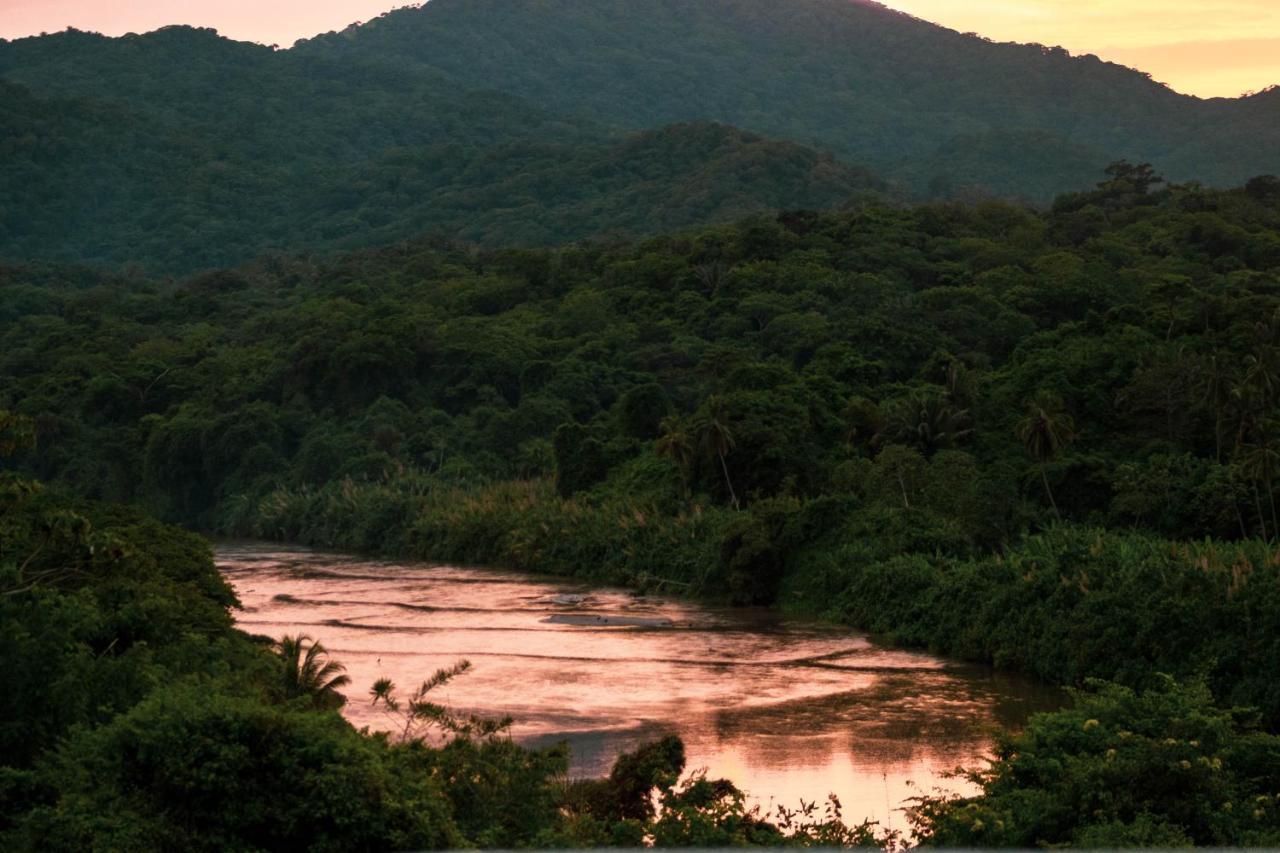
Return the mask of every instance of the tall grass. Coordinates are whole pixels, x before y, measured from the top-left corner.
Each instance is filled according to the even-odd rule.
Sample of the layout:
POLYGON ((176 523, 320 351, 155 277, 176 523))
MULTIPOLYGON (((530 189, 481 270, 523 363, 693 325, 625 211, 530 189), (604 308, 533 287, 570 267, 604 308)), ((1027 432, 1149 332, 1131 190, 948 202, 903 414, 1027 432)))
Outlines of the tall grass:
POLYGON ((1080 525, 1059 525, 993 553, 976 555, 926 513, 817 501, 773 501, 743 512, 693 503, 678 511, 615 495, 563 500, 548 480, 448 484, 425 476, 405 476, 379 482, 340 481, 318 489, 282 489, 228 508, 228 532, 330 548, 549 573, 590 581, 734 600, 756 600, 764 574, 779 573, 783 604, 884 636, 887 640, 1071 685, 1098 677, 1140 687, 1160 672, 1182 678, 1204 676, 1222 701, 1258 707, 1271 724, 1280 720, 1280 548, 1264 543, 1176 542, 1133 531, 1112 531, 1080 525))
POLYGON ((1280 723, 1280 559, 1280 548, 1261 542, 1175 542, 1136 532, 1061 525, 994 554, 964 559, 927 553, 888 553, 838 532, 792 556, 786 591, 790 598, 822 611, 831 618, 866 629, 903 644, 925 647, 946 655, 1024 672, 1058 684, 1075 684, 1096 677, 1144 687, 1155 673, 1206 678, 1222 701, 1260 708, 1271 723, 1280 723))
POLYGON ((694 594, 714 594, 721 575, 721 543, 730 520, 742 513, 694 504, 674 515, 645 502, 610 497, 598 502, 561 498, 549 480, 444 485, 416 475, 368 483, 346 479, 321 488, 278 489, 259 500, 234 503, 225 515, 223 533, 344 550, 493 566, 694 594))

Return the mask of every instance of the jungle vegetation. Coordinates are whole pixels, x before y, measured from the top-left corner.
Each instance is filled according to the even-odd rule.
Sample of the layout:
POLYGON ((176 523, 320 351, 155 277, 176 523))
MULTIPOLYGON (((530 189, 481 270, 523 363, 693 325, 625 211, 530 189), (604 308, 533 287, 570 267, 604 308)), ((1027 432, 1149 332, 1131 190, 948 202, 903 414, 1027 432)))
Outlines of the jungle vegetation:
POLYGON ((72 30, 0 44, 0 259, 80 262, 178 275, 245 263, 265 253, 340 250, 386 245, 426 233, 495 247, 556 245, 585 238, 652 235, 784 209, 839 209, 874 193, 896 199, 1019 199, 1046 206, 1059 194, 1088 185, 1106 164, 1120 158, 1153 163, 1172 180, 1224 187, 1280 170, 1280 90, 1209 102, 1177 94, 1137 71, 1042 45, 996 44, 923 22, 864 0, 665 0, 639 3, 620 0, 436 0, 283 49, 228 40, 211 31, 179 26, 116 38, 72 30))
POLYGON ((506 250, 431 238, 329 258, 285 254, 180 279, 34 262, 0 270, 0 409, 5 409, 1 641, 20 685, 4 698, 4 839, 15 844, 275 847, 301 824, 315 848, 717 843, 895 843, 826 814, 765 816, 746 810, 733 786, 703 779, 676 786, 678 745, 655 744, 599 784, 563 780, 563 756, 519 749, 495 726, 456 726, 422 694, 374 684, 374 700, 421 708, 443 743, 355 733, 334 711, 342 672, 306 637, 255 641, 230 627, 231 598, 200 539, 144 515, 200 530, 443 560, 468 560, 804 611, 954 656, 1025 672, 1080 690, 1074 704, 1008 737, 975 798, 922 800, 915 811, 917 841, 942 844, 1278 844, 1280 692, 1280 530, 1275 494, 1280 476, 1280 179, 1262 176, 1229 191, 1163 181, 1149 166, 1117 162, 1094 189, 1062 196, 1046 211, 1000 202, 903 205, 868 199, 842 212, 785 212, 643 240, 506 250), (656 787, 665 809, 638 807, 656 787))
POLYGON ((1280 178, 1280 90, 1206 101, 1179 95, 1141 73, 1043 45, 992 44, 859 0, 434 0, 280 50, 182 26, 114 39, 73 30, 0 44, 0 662, 0 849, 321 850, 631 846, 1280 846, 1280 178), (907 837, 842 814, 838 802, 762 813, 729 781, 687 775, 682 743, 667 738, 620 757, 608 779, 571 780, 563 748, 528 750, 511 741, 507 720, 462 719, 435 700, 437 687, 468 674, 467 660, 410 684, 355 684, 316 637, 251 637, 233 627, 235 600, 200 534, 248 536, 371 553, 495 565, 793 611, 1069 687, 1072 702, 1000 737, 993 762, 967 771, 977 795, 917 799, 907 837), (355 731, 339 713, 345 701, 371 701, 398 722, 394 733, 355 731))
POLYGON ((1174 180, 1228 185, 1277 170, 1279 90, 1267 90, 1245 98, 1203 100, 1178 94, 1141 72, 1049 45, 1002 43, 940 27, 869 0, 791 0, 781 3, 758 0, 432 0, 297 44, 293 51, 307 57, 388 57, 442 73, 468 87, 501 90, 558 113, 595 116, 634 129, 699 118, 718 121, 770 136, 817 145, 916 189, 944 194, 974 188, 1044 203, 1087 184, 1097 170, 1118 157, 1154 163, 1174 180))
MULTIPOLYGON (((730 782, 686 775, 683 745, 672 737, 621 756, 607 780, 569 780, 564 747, 530 751, 515 744, 506 733, 507 720, 458 722, 427 698, 431 690, 466 670, 465 664, 427 678, 402 709, 410 723, 401 737, 357 731, 339 715, 341 666, 307 638, 249 636, 232 627, 233 593, 214 566, 209 543, 193 533, 160 524, 133 508, 85 501, 10 473, 0 476, 0 644, 8 686, 0 700, 0 844, 7 850, 381 850, 639 845, 647 840, 670 846, 769 844, 859 846, 876 841, 874 826, 846 827, 837 812, 760 814, 730 782)), ((35 434, 28 420, 0 411, 0 452, 28 445, 35 434)), ((393 684, 371 685, 375 700, 396 702, 393 684)))
POLYGON ((587 118, 559 115, 487 87, 465 87, 431 70, 390 60, 312 57, 224 39, 212 31, 172 26, 146 35, 113 39, 76 31, 0 44, 0 258, 66 261, 179 273, 238 264, 269 252, 355 248, 389 243, 429 233, 491 245, 550 244, 589 237, 656 233, 788 207, 828 208, 888 188, 884 181, 812 147, 771 139, 703 119, 630 130, 587 118))

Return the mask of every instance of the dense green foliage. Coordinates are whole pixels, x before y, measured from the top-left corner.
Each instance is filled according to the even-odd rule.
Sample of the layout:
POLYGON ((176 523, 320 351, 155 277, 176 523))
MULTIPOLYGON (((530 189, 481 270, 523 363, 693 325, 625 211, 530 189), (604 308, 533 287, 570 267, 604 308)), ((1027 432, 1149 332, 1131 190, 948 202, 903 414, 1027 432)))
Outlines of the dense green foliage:
MULTIPOLYGON (((361 548, 638 579, 650 576, 740 600, 773 602, 787 573, 796 597, 830 603, 867 594, 864 570, 938 573, 935 565, 957 560, 953 573, 996 585, 985 555, 1058 517, 1092 525, 1141 528, 1168 538, 1274 539, 1280 316, 1280 211, 1270 178, 1232 192, 1158 187, 1145 169, 1120 166, 1097 191, 1065 197, 1044 216, 1011 206, 894 208, 872 205, 842 216, 798 214, 617 248, 481 252, 419 244, 319 265, 281 260, 170 284, 30 267, 8 270, 0 403, 37 418, 45 448, 32 462, 38 473, 101 499, 142 501, 164 516, 211 528, 361 548), (489 486, 493 480, 555 478, 557 485, 489 486)), ((864 624, 877 612, 912 642, 928 641, 938 616, 912 598, 921 623, 874 602, 845 615, 864 624)), ((1053 660, 1053 642, 1018 665, 1067 682, 1108 671, 1053 660)), ((1040 541, 1071 579, 1084 532, 1040 541)), ((1145 583, 1146 558, 1123 554, 1116 563, 1138 574, 1116 583, 1122 597, 1145 583)), ((951 646, 967 656, 1005 660, 986 625, 984 647, 951 646)), ((1205 607, 1237 583, 1208 583, 1224 556, 1201 584, 1205 607)), ((1241 560, 1270 572, 1265 548, 1241 560)), ((1223 610, 1223 631, 1252 622, 1223 610)))
POLYGON ((363 551, 490 564, 805 611, 917 646, 1080 688, 1073 705, 1004 735, 972 798, 921 797, 912 815, 918 840, 948 846, 1280 845, 1280 179, 1254 174, 1280 171, 1280 89, 1234 100, 1183 98, 1140 73, 1043 46, 1000 45, 933 26, 865 0, 437 0, 278 51, 181 26, 115 39, 73 31, 0 44, 0 656, 9 680, 0 702, 0 848, 15 849, 361 850, 490 847, 893 845, 901 839, 843 823, 838 802, 763 815, 730 782, 685 775, 684 745, 671 737, 620 757, 608 779, 568 780, 565 749, 525 750, 507 736, 509 721, 456 718, 433 691, 469 670, 464 660, 407 689, 382 678, 365 695, 404 726, 393 735, 354 731, 337 710, 365 690, 311 637, 253 638, 233 628, 234 598, 200 537, 169 525, 363 551))
POLYGON ((1176 94, 1140 72, 1041 45, 995 44, 977 36, 959 34, 864 0, 436 0, 300 44, 295 50, 304 55, 358 59, 375 54, 439 71, 469 88, 496 88, 560 113, 595 116, 631 127, 649 127, 674 121, 713 119, 765 134, 822 146, 917 188, 946 193, 973 187, 1047 202, 1053 195, 1082 186, 1105 163, 1122 157, 1153 162, 1176 179, 1235 184, 1257 173, 1280 171, 1280 90, 1236 100, 1202 101, 1176 94))
MULTIPOLYGON (((864 844, 876 841, 870 824, 849 829, 835 815, 797 820, 786 812, 768 821, 731 783, 684 775, 685 755, 679 739, 668 738, 621 757, 608 780, 568 781, 565 749, 527 750, 510 741, 501 722, 475 721, 463 727, 422 697, 446 678, 429 679, 406 711, 419 718, 402 739, 356 731, 335 712, 332 691, 346 684, 316 644, 285 637, 274 654, 268 638, 251 637, 231 628, 233 594, 214 568, 208 546, 198 536, 151 521, 133 510, 72 500, 9 474, 0 476, 0 648, 8 681, 0 706, 0 846, 5 849, 216 850, 369 850, 486 847, 577 847, 656 840, 665 844, 864 844), (434 746, 423 738, 441 724, 446 736, 434 746)), ((16 432, 28 424, 0 410, 0 450, 17 443, 16 432)))
POLYGON ((628 500, 670 517, 698 506, 767 506, 773 498, 922 513, 933 522, 910 525, 954 552, 990 548, 1051 517, 1151 530, 1167 537, 1272 538, 1280 324, 1280 199, 1270 178, 1227 192, 1153 185, 1143 169, 1121 166, 1097 191, 1065 197, 1045 215, 1006 205, 895 208, 871 204, 841 215, 792 214, 630 245, 494 251, 420 243, 323 263, 281 258, 173 283, 38 265, 5 268, 0 326, 0 403, 37 419, 42 445, 32 470, 95 498, 144 502, 164 517, 210 528, 236 526, 272 491, 405 477, 408 490, 558 476, 560 494, 628 500))
MULTIPOLYGON (((207 529, 363 550, 497 564, 818 612, 901 641, 1075 685, 1100 677, 1119 684, 1032 725, 983 776, 979 798, 922 802, 918 832, 937 843, 1274 843, 1275 728, 1280 722, 1280 556, 1275 494, 1280 466, 1280 180, 1262 177, 1230 192, 1162 184, 1148 168, 1117 164, 1097 189, 1064 197, 1043 214, 1005 204, 898 207, 869 202, 842 214, 790 213, 631 244, 492 251, 428 241, 321 262, 284 257, 173 282, 40 264, 6 268, 0 281, 0 404, 32 419, 7 419, 6 452, 37 436, 19 466, 91 498, 140 503, 163 517, 207 529)), ((20 806, 13 838, 186 840, 190 834, 260 846, 349 773, 373 799, 323 805, 315 845, 717 843, 870 841, 869 831, 826 820, 795 826, 746 811, 733 787, 700 779, 665 789, 658 812, 618 805, 627 789, 560 784, 555 754, 525 753, 483 728, 442 752, 356 736, 334 716, 321 652, 273 655, 230 630, 226 595, 200 543, 119 508, 72 509, 28 488, 10 496, 5 626, 21 682, 2 730, 16 756, 3 795, 20 806), (242 775, 303 793, 231 826, 212 793, 242 775), (498 768, 464 791, 421 772, 451 761, 498 768), (194 779, 180 772, 203 761, 179 742, 232 751, 194 779), (192 795, 207 806, 173 817, 155 804, 192 795), (98 542, 100 531, 138 544, 122 551, 98 542), (32 546, 39 538, 78 543, 72 552, 32 546), (272 731, 273 749, 240 748, 272 731)), ((672 745, 620 766, 669 779, 672 745)))
POLYGON ((1178 685, 1167 678, 1141 694, 1117 686, 1097 685, 1077 695, 1073 708, 1033 718, 1024 732, 1003 738, 994 766, 971 776, 982 788, 981 795, 968 799, 923 799, 914 816, 926 843, 946 847, 1068 847, 1086 849, 1205 846, 1275 847, 1280 841, 1280 802, 1275 785, 1280 776, 1280 737, 1260 731, 1246 711, 1218 709, 1204 687, 1178 685))
POLYGON ((1089 678, 1103 678, 1131 685, 1148 685, 1152 672, 1205 677, 1221 700, 1262 709, 1268 726, 1280 726, 1280 686, 1273 675, 1280 667, 1280 549, 1263 543, 1173 542, 1138 533, 1109 531, 1081 526, 1060 526, 992 555, 964 558, 925 553, 891 553, 884 545, 868 547, 845 528, 797 558, 792 588, 806 600, 824 603, 830 615, 909 645, 924 645, 946 654, 1031 673, 1055 683, 1078 684, 1089 678))
POLYGON ((1280 90, 1242 99, 1203 101, 1178 95, 1137 72, 1041 46, 1003 45, 946 30, 870 3, 841 0, 665 0, 658 2, 437 0, 283 50, 226 40, 212 31, 179 26, 115 39, 74 31, 0 43, 0 259, 91 263, 177 274, 242 263, 263 253, 381 246, 427 232, 491 245, 544 245, 591 237, 653 234, 787 208, 832 208, 869 193, 955 198, 998 196, 1048 202, 1055 194, 1085 185, 1105 164, 1122 157, 1151 161, 1175 179, 1226 185, 1280 169, 1280 90))
POLYGON ((116 40, 74 31, 0 46, 0 257, 138 265, 167 273, 235 264, 265 252, 381 245, 429 232, 492 244, 545 244, 598 235, 652 233, 787 207, 830 207, 884 187, 879 181, 812 149, 704 122, 624 134, 583 119, 559 117, 497 92, 463 89, 434 72, 375 57, 326 59, 228 41, 207 30, 176 27, 116 40))
MULTIPOLYGON (((0 842, 8 849, 259 849, 291 844, 320 850, 455 845, 464 841, 439 780, 414 768, 426 757, 358 734, 333 713, 290 701, 276 686, 280 665, 271 653, 230 626, 233 595, 212 564, 208 546, 196 536, 157 523, 126 509, 69 501, 28 482, 8 477, 0 481, 0 642, 9 683, 0 714, 0 842)), ((487 747, 476 745, 475 761, 487 760, 487 747)), ((548 770, 527 774, 545 786, 548 770)))

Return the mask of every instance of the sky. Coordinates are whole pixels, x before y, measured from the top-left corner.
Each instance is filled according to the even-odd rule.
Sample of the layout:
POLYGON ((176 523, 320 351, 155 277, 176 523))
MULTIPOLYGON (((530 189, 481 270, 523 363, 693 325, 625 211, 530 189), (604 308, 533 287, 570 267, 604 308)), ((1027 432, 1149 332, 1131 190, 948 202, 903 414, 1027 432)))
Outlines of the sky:
MULTIPOLYGON (((1234 96, 1280 83, 1280 0, 885 0, 888 6, 964 32, 975 32, 998 41, 1036 42, 1065 47, 1073 53, 1089 53, 1145 71, 1178 91, 1203 97, 1234 96)), ((71 0, 0 0, 0 37, 11 38, 74 27, 113 35, 147 31, 173 23, 212 27, 233 38, 287 46, 299 38, 342 28, 352 22, 371 18, 406 0, 71 0)))
POLYGON ((963 32, 975 32, 998 41, 1034 42, 1065 47, 1073 53, 1094 53, 1102 58, 1140 69, 1178 91, 1203 97, 1234 96, 1280 84, 1280 0, 887 0, 887 5, 963 32))

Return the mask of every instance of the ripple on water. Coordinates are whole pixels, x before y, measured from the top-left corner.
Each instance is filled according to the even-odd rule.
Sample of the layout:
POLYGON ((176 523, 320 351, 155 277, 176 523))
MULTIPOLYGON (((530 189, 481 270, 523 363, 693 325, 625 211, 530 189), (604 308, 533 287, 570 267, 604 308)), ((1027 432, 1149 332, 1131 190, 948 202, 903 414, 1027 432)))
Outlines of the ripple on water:
POLYGON ((473 660, 474 670, 447 686, 437 698, 460 711, 517 718, 513 736, 535 747, 565 740, 572 746, 573 773, 605 774, 618 752, 663 733, 679 733, 685 740, 691 766, 733 779, 760 800, 787 803, 839 795, 847 818, 885 820, 887 808, 932 787, 961 790, 964 783, 944 777, 959 764, 978 765, 989 752, 992 726, 1020 724, 1030 713, 1060 702, 1058 692, 976 667, 955 665, 929 655, 880 647, 861 634, 787 619, 766 611, 718 608, 502 571, 361 559, 316 551, 240 544, 217 549, 218 564, 245 604, 237 619, 247 631, 275 636, 304 633, 322 641, 353 678, 345 713, 355 725, 391 729, 391 721, 368 704, 367 687, 381 676, 407 687, 461 658, 473 660))

